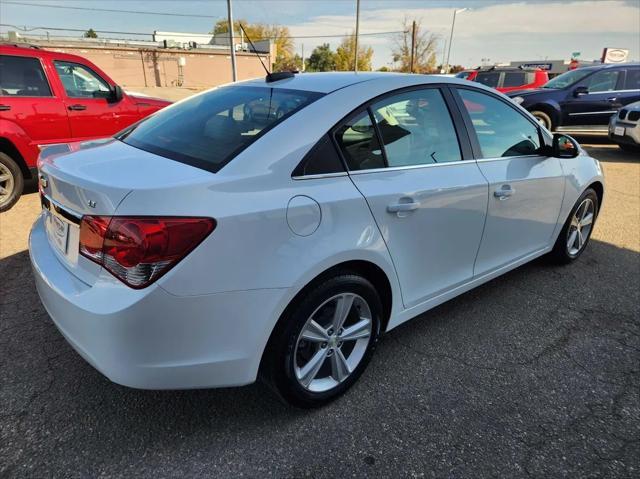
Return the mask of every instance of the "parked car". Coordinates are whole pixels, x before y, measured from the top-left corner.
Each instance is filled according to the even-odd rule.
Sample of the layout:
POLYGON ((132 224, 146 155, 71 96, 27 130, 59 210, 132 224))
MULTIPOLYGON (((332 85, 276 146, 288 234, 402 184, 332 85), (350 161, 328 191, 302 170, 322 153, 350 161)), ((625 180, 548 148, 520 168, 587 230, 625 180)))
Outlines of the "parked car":
POLYGON ((472 74, 476 72, 476 70, 464 70, 462 71, 461 71, 456 74, 455 75, 456 78, 464 79, 468 79, 468 77, 472 74))
POLYGON ((78 56, 43 50, 36 47, 0 44, 0 212, 8 210, 20 197, 25 179, 34 177, 38 154, 43 146, 83 139, 90 139, 109 136, 171 103, 163 100, 146 97, 137 97, 126 93, 98 67, 84 58, 78 56))
POLYGON ((569 71, 552 79, 540 89, 527 91, 514 91, 508 93, 512 100, 527 109, 550 131, 567 132, 585 135, 593 134, 606 136, 610 117, 624 106, 640 100, 640 63, 627 63, 585 67, 569 71))
POLYGON ((470 72, 466 79, 470 81, 475 81, 504 93, 517 90, 525 90, 539 88, 549 81, 548 73, 544 70, 538 68, 534 69, 525 69, 517 67, 499 67, 494 66, 475 70, 470 72))
POLYGON ((566 135, 551 135, 527 112, 490 88, 453 78, 382 73, 302 74, 271 82, 259 79, 215 89, 171 106, 108 141, 84 146, 67 155, 43 155, 40 161, 43 212, 32 228, 29 248, 39 296, 57 327, 78 353, 115 383, 146 389, 204 388, 245 385, 262 376, 283 399, 299 407, 317 407, 345 392, 362 373, 381 334, 454 297, 546 253, 561 264, 575 261, 586 247, 603 198, 604 186, 600 165, 566 135), (257 112, 257 102, 296 106, 283 116, 264 114, 259 122, 244 117, 245 105, 257 112))
POLYGON ((611 116, 608 133, 609 139, 623 149, 633 151, 640 152, 640 101, 630 104, 619 110, 618 114, 611 116))

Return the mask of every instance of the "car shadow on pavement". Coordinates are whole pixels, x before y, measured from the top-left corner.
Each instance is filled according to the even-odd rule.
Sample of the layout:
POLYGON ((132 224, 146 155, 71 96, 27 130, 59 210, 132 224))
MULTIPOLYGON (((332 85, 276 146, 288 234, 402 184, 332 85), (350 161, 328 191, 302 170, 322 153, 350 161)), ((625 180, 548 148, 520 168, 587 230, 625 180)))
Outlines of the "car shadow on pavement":
MULTIPOLYGON (((175 391, 142 391, 116 385, 97 372, 72 350, 54 326, 40 303, 32 277, 27 250, 0 260, 2 291, 0 299, 0 430, 4 430, 0 454, 15 474, 28 462, 31 475, 55 475, 76 470, 80 475, 123 474, 138 467, 156 467, 166 475, 185 471, 184 460, 197 456, 210 467, 237 466, 226 471, 259 471, 258 464, 291 459, 291 454, 333 454, 335 460, 325 469, 310 469, 330 476, 361 471, 361 455, 399 467, 423 453, 420 464, 437 472, 437 451, 454 451, 459 437, 468 452, 458 451, 471 467, 478 456, 498 466, 507 454, 522 456, 530 471, 546 472, 595 470, 593 463, 579 458, 584 448, 574 441, 574 432, 598 454, 632 454, 624 449, 602 450, 608 437, 633 435, 624 408, 634 406, 634 393, 640 384, 637 368, 640 334, 638 318, 640 254, 593 239, 580 260, 566 267, 551 266, 542 260, 535 261, 442 305, 388 333, 381 341, 369 368, 350 392, 329 406, 316 411, 302 411, 285 406, 262 384, 230 389, 175 391), (546 447, 576 462, 537 462, 538 452, 546 447), (394 449, 388 447, 402 438, 414 447, 394 449)), ((287 473, 302 475, 306 469, 294 468, 287 473)))

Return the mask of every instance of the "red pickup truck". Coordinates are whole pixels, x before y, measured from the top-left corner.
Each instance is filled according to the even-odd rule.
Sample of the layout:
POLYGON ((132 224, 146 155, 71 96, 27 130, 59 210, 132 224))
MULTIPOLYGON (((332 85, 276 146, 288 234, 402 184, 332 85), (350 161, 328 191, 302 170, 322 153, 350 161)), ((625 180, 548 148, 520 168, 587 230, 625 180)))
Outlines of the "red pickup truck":
POLYGON ((8 210, 20 198, 25 179, 35 178, 37 158, 41 147, 54 144, 108 137, 154 112, 170 104, 170 102, 154 98, 140 97, 125 93, 114 81, 94 64, 79 56, 48 51, 26 45, 0 45, 0 212, 8 210))

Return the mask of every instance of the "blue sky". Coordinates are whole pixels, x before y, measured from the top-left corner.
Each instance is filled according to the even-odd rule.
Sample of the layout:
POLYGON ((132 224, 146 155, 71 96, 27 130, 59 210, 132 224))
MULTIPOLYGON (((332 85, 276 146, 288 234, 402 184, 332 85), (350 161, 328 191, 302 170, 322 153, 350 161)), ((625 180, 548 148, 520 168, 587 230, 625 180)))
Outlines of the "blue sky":
MULTIPOLYGON (((571 52, 580 51, 583 59, 594 59, 600 56, 603 46, 631 49, 631 59, 640 59, 640 0, 583 1, 531 0, 526 2, 477 0, 437 1, 415 0, 361 0, 361 33, 398 31, 403 17, 421 19, 424 26, 440 38, 439 61, 450 29, 453 8, 471 9, 458 15, 450 62, 470 67, 478 65, 484 57, 493 62, 516 60, 568 59, 571 52)), ((155 0, 151 1, 109 0, 24 0, 22 5, 6 3, 13 0, 0 0, 0 23, 32 27, 36 26, 137 32, 170 31, 207 33, 217 19, 226 18, 226 0, 155 0), (27 6, 26 3, 75 7, 142 11, 150 14, 132 14, 109 12, 96 12, 27 6), (152 12, 175 13, 195 16, 151 15, 152 12)), ((277 23, 289 26, 294 36, 323 35, 341 35, 353 29, 355 20, 355 0, 233 0, 234 16, 253 22, 277 23)), ((374 47, 374 67, 390 65, 393 36, 364 36, 361 42, 374 47)), ((295 42, 299 53, 303 44, 307 55, 318 44, 328 41, 335 47, 341 39, 299 38, 295 42)), ((1 26, 0 30, 5 31, 11 27, 1 26)))

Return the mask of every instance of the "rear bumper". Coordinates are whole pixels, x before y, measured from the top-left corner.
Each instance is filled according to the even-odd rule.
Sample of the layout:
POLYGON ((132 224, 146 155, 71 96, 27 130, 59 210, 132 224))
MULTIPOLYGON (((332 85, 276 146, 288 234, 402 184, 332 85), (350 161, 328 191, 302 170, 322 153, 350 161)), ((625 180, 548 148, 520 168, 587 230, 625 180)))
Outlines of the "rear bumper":
POLYGON ((133 290, 110 278, 100 279, 92 286, 83 283, 68 271, 50 248, 41 217, 34 225, 28 243, 37 289, 42 302, 58 329, 81 356, 112 381, 126 386, 144 389, 179 389, 247 385, 255 380, 263 350, 278 315, 278 307, 287 290, 275 289, 231 292, 188 297, 171 295, 156 284, 142 290, 133 290))

